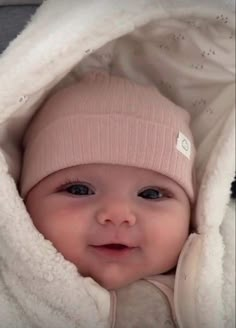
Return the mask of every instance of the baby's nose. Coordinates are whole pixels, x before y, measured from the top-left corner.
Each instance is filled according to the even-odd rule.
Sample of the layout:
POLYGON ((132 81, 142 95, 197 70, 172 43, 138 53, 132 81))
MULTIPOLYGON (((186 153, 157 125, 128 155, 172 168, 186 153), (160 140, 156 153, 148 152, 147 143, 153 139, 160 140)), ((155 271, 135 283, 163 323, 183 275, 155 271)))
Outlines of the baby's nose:
POLYGON ((112 205, 105 208, 104 208, 97 213, 97 222, 102 225, 111 224, 116 225, 114 226, 119 226, 123 224, 128 224, 126 225, 133 226, 136 222, 136 217, 134 213, 127 207, 122 205, 118 206, 112 206, 112 205))

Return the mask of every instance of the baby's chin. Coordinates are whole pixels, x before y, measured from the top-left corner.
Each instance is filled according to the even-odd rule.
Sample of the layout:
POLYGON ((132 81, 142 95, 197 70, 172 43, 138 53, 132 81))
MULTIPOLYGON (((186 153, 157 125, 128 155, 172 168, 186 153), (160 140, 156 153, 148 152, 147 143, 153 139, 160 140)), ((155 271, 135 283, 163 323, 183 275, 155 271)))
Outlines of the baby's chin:
POLYGON ((146 277, 148 277, 168 271, 171 268, 164 267, 166 268, 160 268, 156 266, 150 266, 142 264, 138 265, 133 265, 130 263, 121 264, 121 263, 112 262, 110 263, 103 263, 99 265, 94 266, 94 265, 87 266, 82 268, 81 265, 79 271, 81 275, 85 277, 89 277, 95 280, 99 285, 108 290, 114 290, 122 288, 135 282, 146 277))
POLYGON ((116 267, 114 264, 114 267, 110 267, 109 270, 104 270, 100 272, 96 272, 95 274, 91 274, 91 273, 87 275, 94 279, 99 285, 108 290, 116 290, 124 287, 140 279, 144 278, 144 274, 135 272, 128 272, 125 270, 121 271, 119 267, 116 267))
POLYGON ((124 279, 124 277, 120 278, 116 277, 112 276, 114 277, 101 278, 97 278, 93 277, 93 278, 99 285, 108 290, 116 290, 124 287, 128 285, 137 280, 139 279, 124 279))

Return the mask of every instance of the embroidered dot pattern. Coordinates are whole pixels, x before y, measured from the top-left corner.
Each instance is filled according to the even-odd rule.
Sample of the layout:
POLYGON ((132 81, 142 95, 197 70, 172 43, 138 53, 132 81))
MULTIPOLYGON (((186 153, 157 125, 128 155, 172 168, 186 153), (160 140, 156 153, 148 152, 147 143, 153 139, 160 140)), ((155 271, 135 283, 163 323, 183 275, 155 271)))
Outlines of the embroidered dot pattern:
POLYGON ((201 56, 205 58, 211 56, 215 56, 216 54, 215 50, 209 49, 206 51, 202 51, 201 56))
POLYGON ((28 99, 28 96, 24 95, 23 95, 18 99, 19 103, 26 103, 28 99))
MULTIPOLYGON (((189 40, 189 31, 194 30, 200 29, 202 31, 201 33, 207 32, 209 28, 208 22, 203 19, 197 19, 193 17, 185 20, 185 22, 187 25, 183 30, 174 32, 171 33, 161 40, 159 44, 159 49, 164 52, 171 54, 171 52, 175 53, 177 47, 181 47, 181 44, 185 43, 186 45, 189 40)), ((210 69, 209 64, 211 60, 218 61, 218 52, 220 56, 220 53, 217 47, 214 48, 214 45, 207 47, 206 48, 204 43, 197 45, 199 49, 196 49, 195 54, 190 54, 189 58, 193 58, 191 62, 186 63, 186 67, 198 72, 199 79, 201 76, 201 71, 205 76, 206 72, 206 69, 210 69)), ((213 115, 215 110, 211 107, 208 107, 208 101, 203 96, 202 98, 200 93, 199 96, 192 100, 191 102, 191 98, 187 104, 190 111, 193 115, 205 111, 205 115, 213 115)), ((172 96, 175 91, 175 82, 170 81, 162 79, 163 80, 159 80, 159 85, 160 91, 167 96, 172 96)), ((229 24, 229 16, 219 13, 215 18, 217 22, 216 26, 229 24)), ((233 40, 235 35, 233 31, 229 31, 227 26, 225 29, 225 37, 233 40)), ((183 49, 187 49, 185 45, 183 45, 183 49)))
POLYGON ((163 43, 162 42, 159 46, 160 50, 161 49, 169 50, 170 49, 168 45, 163 43))
POLYGON ((206 105, 206 99, 198 99, 200 100, 195 100, 192 105, 193 105, 193 107, 199 106, 197 107, 201 106, 202 106, 202 107, 206 105))
POLYGON ((207 103, 206 99, 205 99, 199 98, 201 99, 197 99, 192 102, 192 108, 190 110, 192 109, 193 113, 198 113, 196 112, 201 111, 206 107, 207 103))
POLYGON ((159 45, 159 48, 167 51, 172 50, 173 47, 175 47, 175 43, 180 41, 184 41, 186 37, 185 36, 183 33, 173 33, 171 34, 165 38, 165 41, 161 41, 159 45))
POLYGON ((211 114, 209 115, 213 114, 213 109, 211 108, 206 108, 206 113, 211 114))
POLYGON ((229 19, 227 18, 229 17, 222 15, 224 14, 221 14, 217 16, 216 19, 218 21, 225 24, 228 24, 229 19))
MULTIPOLYGON (((176 44, 180 42, 185 42, 188 38, 187 33, 180 31, 182 32, 172 33, 165 37, 159 44, 159 49, 170 53, 172 50, 175 51, 176 44)), ((195 62, 189 64, 191 69, 199 71, 199 72, 204 71, 208 64, 208 60, 212 58, 217 57, 217 51, 212 47, 207 48, 199 50, 199 60, 195 62)), ((192 101, 192 108, 188 108, 194 113, 192 114, 205 110, 207 115, 213 115, 213 109, 207 106, 207 100, 203 98, 198 98, 192 101)), ((207 24, 203 20, 199 20, 194 18, 190 18, 184 22, 187 23, 191 29, 202 29, 207 28, 207 24)), ((160 91, 167 95, 174 91, 174 87, 171 83, 166 80, 160 80, 159 83, 160 91)), ((229 18, 222 14, 216 16, 216 21, 220 24, 228 24, 229 18)), ((230 32, 229 38, 232 39, 234 38, 233 32, 230 32)))
POLYGON ((202 64, 191 64, 191 68, 195 69, 196 70, 203 70, 204 69, 204 65, 202 64))
POLYGON ((183 40, 185 40, 185 38, 184 34, 180 33, 176 34, 172 34, 171 38, 176 41, 183 40))
MULTIPOLYGON (((217 42, 204 42, 204 40, 200 38, 198 40, 198 34, 205 35, 211 37, 211 30, 209 30, 209 20, 192 17, 188 17, 187 19, 183 19, 176 29, 172 28, 172 32, 168 33, 157 39, 158 53, 163 54, 159 59, 164 60, 165 53, 172 61, 173 64, 175 59, 180 53, 185 62, 180 59, 180 63, 183 67, 183 71, 187 71, 189 75, 201 80, 201 75, 204 80, 208 70, 210 75, 213 68, 212 63, 223 62, 218 56, 221 56, 221 52, 217 46, 217 42), (191 49, 188 45, 189 41, 194 45, 191 49), (192 31, 194 36, 197 39, 192 38, 192 31), (185 53, 187 50, 187 57, 185 53)), ((189 110, 193 115, 200 114, 204 111, 206 115, 210 115, 214 114, 214 110, 212 107, 208 107, 208 93, 203 88, 198 94, 196 92, 189 96, 184 105, 188 106, 189 110)), ((172 68, 175 73, 178 72, 178 68, 171 64, 169 71, 166 75, 162 74, 158 75, 166 78, 156 81, 161 92, 172 99, 178 101, 178 94, 175 95, 175 89, 179 89, 176 85, 177 81, 182 81, 183 78, 181 70, 179 77, 176 75, 177 79, 171 79, 172 68)), ((232 39, 234 38, 234 32, 226 25, 230 23, 230 18, 226 15, 220 13, 214 16, 212 23, 217 33, 217 26, 220 30, 220 36, 225 32, 225 38, 232 39)), ((97 60, 105 66, 111 69, 115 68, 117 64, 113 64, 110 52, 105 51, 95 54, 97 60)), ((135 36, 132 46, 132 56, 138 57, 145 56, 145 47, 141 47, 135 36)), ((84 51, 90 53, 90 48, 84 51)), ((182 96, 182 90, 179 95, 182 96)), ((163 26, 166 30, 166 25, 163 26)), ((161 68, 159 73, 162 73, 161 68)), ((119 70, 119 63, 118 65, 118 72, 119 70)))

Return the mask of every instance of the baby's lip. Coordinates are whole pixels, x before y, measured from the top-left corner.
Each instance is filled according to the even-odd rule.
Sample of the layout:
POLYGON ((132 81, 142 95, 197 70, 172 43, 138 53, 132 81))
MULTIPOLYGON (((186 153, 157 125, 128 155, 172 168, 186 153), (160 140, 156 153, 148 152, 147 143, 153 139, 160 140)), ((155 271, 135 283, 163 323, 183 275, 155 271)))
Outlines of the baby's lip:
POLYGON ((105 248, 109 249, 118 250, 128 249, 135 248, 122 243, 105 243, 107 244, 96 245, 92 245, 93 247, 100 248, 105 248))
POLYGON ((130 248, 134 248, 139 247, 133 243, 122 241, 107 241, 109 242, 105 242, 95 243, 90 246, 97 247, 105 247, 113 249, 119 249, 130 248))
POLYGON ((123 243, 106 243, 104 244, 94 245, 90 245, 91 249, 93 249, 100 258, 100 256, 103 258, 108 259, 112 259, 112 260, 116 259, 117 261, 124 260, 128 258, 133 255, 136 250, 138 250, 138 247, 131 246, 123 243))

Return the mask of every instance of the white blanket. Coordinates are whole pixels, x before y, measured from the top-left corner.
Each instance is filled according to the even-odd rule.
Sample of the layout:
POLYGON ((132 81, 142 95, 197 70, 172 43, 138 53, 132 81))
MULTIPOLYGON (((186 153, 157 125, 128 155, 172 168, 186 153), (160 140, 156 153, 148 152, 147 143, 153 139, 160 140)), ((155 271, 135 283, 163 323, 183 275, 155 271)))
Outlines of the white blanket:
POLYGON ((175 305, 179 328, 231 328, 235 327, 234 310, 234 245, 234 233, 235 229, 233 204, 229 204, 230 184, 234 177, 235 159, 234 74, 235 70, 234 53, 234 15, 225 4, 221 6, 219 1, 186 1, 160 0, 110 1, 49 0, 44 2, 26 28, 10 45, 0 58, 0 326, 4 328, 42 328, 109 327, 110 294, 91 279, 81 277, 73 264, 68 262, 34 227, 17 190, 21 162, 20 149, 21 137, 30 118, 47 95, 53 90, 80 78, 82 73, 95 67, 105 69, 142 83, 152 82, 167 96, 190 111, 192 119, 192 126, 197 148, 197 159, 196 164, 199 193, 193 220, 196 232, 190 236, 182 252, 178 263, 175 286, 175 305))

